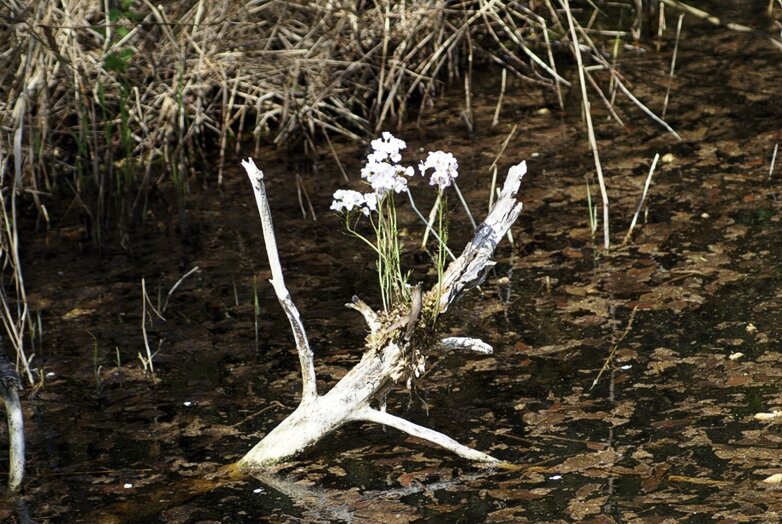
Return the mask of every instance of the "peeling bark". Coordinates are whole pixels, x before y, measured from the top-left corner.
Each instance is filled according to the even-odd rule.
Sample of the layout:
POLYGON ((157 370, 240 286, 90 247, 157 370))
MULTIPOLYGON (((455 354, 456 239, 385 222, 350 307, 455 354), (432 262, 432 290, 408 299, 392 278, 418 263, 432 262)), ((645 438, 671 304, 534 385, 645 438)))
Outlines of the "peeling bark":
POLYGON ((442 447, 469 460, 488 463, 499 462, 494 457, 460 444, 444 434, 415 424, 397 416, 370 407, 370 402, 380 400, 393 384, 406 381, 416 370, 411 360, 414 355, 430 349, 423 344, 451 349, 468 349, 481 353, 491 353, 492 347, 480 340, 463 337, 450 337, 440 341, 426 324, 427 317, 422 311, 437 309, 440 315, 464 292, 482 282, 488 269, 493 266, 491 257, 496 247, 520 213, 522 206, 515 198, 525 169, 511 169, 506 179, 502 192, 486 218, 460 256, 449 265, 444 274, 442 285, 423 294, 417 289, 411 304, 405 308, 387 313, 377 313, 355 296, 348 306, 362 314, 370 330, 364 355, 359 363, 351 370, 326 394, 318 395, 315 389, 315 374, 312 354, 297 311, 284 285, 261 171, 250 160, 242 162, 252 183, 262 222, 265 242, 272 268, 272 282, 279 300, 291 323, 302 369, 303 391, 301 402, 294 412, 270 432, 239 461, 238 466, 245 471, 257 471, 293 458, 345 424, 358 421, 374 422, 392 427, 442 447))

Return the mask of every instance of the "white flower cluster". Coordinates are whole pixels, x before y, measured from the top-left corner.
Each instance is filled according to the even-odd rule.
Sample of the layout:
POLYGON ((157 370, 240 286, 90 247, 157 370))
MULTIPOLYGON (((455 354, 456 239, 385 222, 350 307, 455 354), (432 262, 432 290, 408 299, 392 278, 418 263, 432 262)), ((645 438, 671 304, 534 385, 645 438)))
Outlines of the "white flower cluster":
POLYGON ((458 177, 458 164, 455 157, 450 153, 446 153, 441 150, 436 152, 429 152, 426 161, 419 163, 419 169, 423 177, 428 169, 433 169, 433 173, 430 177, 430 185, 437 185, 441 191, 451 185, 452 181, 458 177))
POLYGON ((377 195, 374 193, 369 193, 363 194, 357 191, 351 190, 337 190, 333 196, 334 199, 330 208, 331 209, 338 212, 343 211, 348 212, 358 207, 364 215, 368 216, 372 211, 376 211, 377 207, 377 195))
POLYGON ((379 200, 391 191, 399 193, 407 190, 407 180, 403 175, 410 177, 415 173, 412 167, 403 167, 398 163, 401 159, 400 151, 406 148, 405 142, 394 137, 391 133, 383 132, 382 138, 371 141, 373 152, 368 155, 366 165, 361 171, 361 175, 372 187, 379 200))
POLYGON ((381 199, 388 193, 392 191, 398 193, 405 191, 407 188, 407 179, 400 175, 412 176, 414 172, 412 167, 404 168, 398 165, 392 165, 385 162, 368 162, 361 172, 362 177, 369 182, 377 196, 381 199))
MULTIPOLYGON (((408 178, 414 176, 415 170, 410 166, 406 167, 399 164, 402 158, 400 152, 407 147, 405 141, 395 138, 390 132, 383 132, 381 138, 371 141, 372 151, 368 156, 366 164, 361 171, 361 177, 369 183, 373 192, 364 194, 350 190, 335 191, 331 209, 337 211, 350 211, 358 207, 367 217, 372 211, 376 211, 378 202, 391 192, 400 193, 408 190, 408 178)), ((429 153, 425 161, 418 166, 422 176, 426 176, 427 170, 432 169, 433 171, 430 177, 430 185, 436 185, 441 191, 450 186, 458 175, 458 164, 456 158, 450 153, 438 151, 429 153)))
POLYGON ((397 164, 401 159, 400 151, 406 148, 406 143, 402 140, 395 138, 390 132, 383 132, 381 138, 373 140, 371 144, 373 152, 368 155, 368 162, 382 162, 389 160, 397 164))

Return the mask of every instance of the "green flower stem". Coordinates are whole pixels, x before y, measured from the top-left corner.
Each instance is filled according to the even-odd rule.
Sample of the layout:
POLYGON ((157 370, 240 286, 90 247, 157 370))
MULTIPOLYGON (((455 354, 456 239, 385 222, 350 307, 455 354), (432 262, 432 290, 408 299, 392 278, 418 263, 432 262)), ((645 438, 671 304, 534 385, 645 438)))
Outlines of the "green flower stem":
POLYGON ((440 245, 445 246, 446 251, 451 260, 456 260, 456 258, 451 250, 447 246, 445 243, 420 212, 414 202, 411 192, 407 190, 408 197, 412 208, 421 221, 426 225, 428 231, 433 235, 440 245))
MULTIPOLYGON (((371 242, 365 237, 359 233, 353 228, 350 225, 349 215, 348 217, 347 213, 345 219, 346 223, 346 227, 347 231, 368 245, 376 254, 380 255, 380 251, 379 251, 377 246, 371 242)), ((377 230, 374 224, 373 222, 373 229, 377 230)))
POLYGON ((438 224, 438 235, 435 235, 438 240, 438 250, 436 263, 438 280, 437 281, 437 287, 438 299, 436 304, 438 304, 433 313, 433 328, 437 321, 439 313, 440 296, 442 292, 442 284, 445 265, 446 261, 447 239, 447 225, 444 219, 445 209, 447 205, 447 197, 441 188, 438 195, 438 208, 437 212, 438 224))
POLYGON ((376 234, 377 244, 373 248, 378 256, 376 264, 384 311, 390 311, 397 303, 406 303, 410 301, 410 292, 407 282, 407 276, 402 273, 401 264, 401 247, 399 241, 396 210, 392 193, 379 201, 377 210, 378 214, 377 222, 371 222, 376 234))
POLYGON ((473 227, 474 231, 477 230, 477 225, 471 212, 464 198, 462 193, 459 188, 455 180, 453 180, 452 184, 463 207, 473 227))

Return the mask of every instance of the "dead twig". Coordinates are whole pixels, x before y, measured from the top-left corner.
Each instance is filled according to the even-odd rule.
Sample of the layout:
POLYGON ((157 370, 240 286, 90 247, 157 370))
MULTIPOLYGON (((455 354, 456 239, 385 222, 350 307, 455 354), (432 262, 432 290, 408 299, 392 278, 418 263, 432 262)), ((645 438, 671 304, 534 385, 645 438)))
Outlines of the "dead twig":
POLYGON ((683 11, 696 17, 712 24, 712 25, 724 27, 730 30, 737 32, 750 34, 764 39, 768 41, 778 48, 782 50, 782 38, 777 36, 745 25, 723 20, 705 11, 678 0, 660 0, 660 2, 679 11, 683 11))
POLYGON ((627 232, 620 246, 625 246, 631 237, 632 232, 636 224, 646 198, 649 187, 658 161, 660 156, 658 152, 654 158, 644 185, 642 196, 627 232))
POLYGON ((568 0, 559 0, 565 10, 568 20, 571 39, 571 44, 577 60, 577 67, 579 76, 584 116, 587 126, 588 139, 594 162, 601 194, 603 209, 603 215, 604 249, 609 249, 610 244, 609 223, 609 202, 593 126, 591 114, 591 109, 586 89, 586 84, 584 68, 574 20, 570 8, 568 0))
POLYGON ((624 331, 620 337, 613 346, 607 358, 590 388, 590 391, 596 386, 604 372, 607 370, 619 346, 631 330, 638 307, 636 305, 633 309, 628 320, 628 322, 624 331))
POLYGON ((664 118, 666 114, 675 70, 679 44, 682 25, 684 14, 680 15, 678 20, 674 47, 668 79, 661 117, 664 118))

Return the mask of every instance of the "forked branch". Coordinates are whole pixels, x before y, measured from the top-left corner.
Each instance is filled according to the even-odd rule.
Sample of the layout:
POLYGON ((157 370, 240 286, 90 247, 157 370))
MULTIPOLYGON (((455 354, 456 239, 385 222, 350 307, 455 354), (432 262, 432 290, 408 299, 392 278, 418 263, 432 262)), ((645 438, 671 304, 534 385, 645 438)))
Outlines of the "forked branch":
POLYGON ((264 174, 254 163, 252 158, 241 162, 251 182, 262 225, 264 241, 272 274, 271 284, 280 303, 288 318, 296 343, 302 374, 302 402, 306 403, 317 397, 317 389, 313 355, 298 311, 290 296, 285 284, 277 249, 271 213, 266 196, 265 186, 263 180, 264 174))
POLYGON ((367 407, 365 407, 351 415, 351 420, 372 422, 392 427, 415 437, 428 441, 454 453, 468 460, 480 462, 493 463, 499 462, 497 459, 487 454, 463 445, 444 434, 416 424, 394 415, 367 407))
MULTIPOLYGON (((435 343, 437 333, 426 320, 422 310, 436 306, 441 314, 467 290, 479 284, 493 263, 491 259, 495 249, 520 213, 522 204, 515 199, 527 165, 523 163, 511 168, 499 197, 486 218, 460 256, 449 265, 440 284, 423 295, 418 287, 412 289, 412 303, 389 312, 376 313, 366 304, 356 297, 349 306, 362 314, 371 331, 363 357, 333 388, 323 395, 317 395, 313 359, 299 315, 285 287, 275 241, 270 212, 263 184, 263 173, 249 160, 242 162, 252 183, 261 220, 276 294, 289 319, 296 341, 302 368, 304 391, 302 402, 293 412, 262 439, 239 461, 238 468, 244 471, 261 471, 271 465, 291 459, 349 422, 366 421, 389 426, 433 443, 469 460, 488 463, 499 462, 494 457, 463 445, 445 435, 390 414, 369 407, 371 402, 383 397, 394 384, 405 383, 417 370, 430 348, 424 346, 435 343)), ((479 340, 463 337, 451 337, 440 340, 439 346, 446 349, 466 349, 485 354, 493 352, 491 346, 479 340)))

